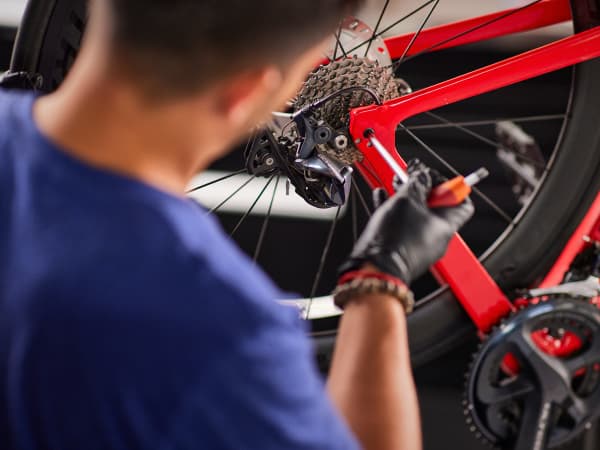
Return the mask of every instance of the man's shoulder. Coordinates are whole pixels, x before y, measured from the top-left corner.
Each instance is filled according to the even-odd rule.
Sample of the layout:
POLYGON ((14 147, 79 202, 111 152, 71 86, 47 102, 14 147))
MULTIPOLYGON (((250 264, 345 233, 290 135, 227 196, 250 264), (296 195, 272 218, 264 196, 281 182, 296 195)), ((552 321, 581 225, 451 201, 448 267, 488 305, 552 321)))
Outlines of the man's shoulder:
POLYGON ((33 93, 22 91, 8 91, 0 88, 0 177, 2 171, 7 172, 13 165, 16 158, 24 153, 25 142, 31 134, 31 128, 27 122, 28 120, 32 120, 30 112, 35 97, 33 93))
MULTIPOLYGON (((30 328, 39 330, 47 346, 64 346, 64 341, 75 342, 92 352, 108 352, 107 359, 125 358, 124 353, 135 353, 140 367, 152 360, 177 359, 177 364, 185 364, 181 360, 195 355, 206 362, 247 343, 258 342, 252 337, 264 332, 293 339, 303 339, 297 313, 276 303, 278 291, 265 276, 248 261, 223 237, 214 224, 200 220, 189 225, 205 238, 195 242, 159 211, 140 206, 133 206, 116 220, 98 214, 89 220, 97 220, 93 230, 89 222, 77 222, 89 231, 76 231, 59 244, 64 247, 62 252, 56 251, 42 265, 43 278, 33 277, 35 299, 28 298, 18 306, 20 315, 27 318, 30 328), (155 349, 156 355, 146 349, 155 349)), ((192 363, 188 370, 199 369, 192 363)), ((181 219, 193 221, 193 215, 181 219)))
POLYGON ((33 101, 34 97, 33 93, 25 91, 8 90, 0 88, 0 120, 14 119, 23 108, 27 108, 33 101))
POLYGON ((9 137, 20 132, 22 119, 25 115, 33 102, 34 94, 22 91, 10 91, 0 88, 0 145, 8 140, 9 137))
POLYGON ((177 309, 192 315, 219 314, 244 314, 249 319, 274 308, 274 302, 279 292, 263 272, 256 268, 248 259, 221 231, 219 227, 200 210, 194 211, 193 206, 180 205, 183 211, 171 213, 149 206, 139 205, 122 211, 118 219, 97 217, 93 236, 84 234, 74 252, 66 261, 71 268, 64 278, 69 286, 75 278, 87 297, 94 299, 97 306, 103 309, 115 308, 117 314, 125 308, 139 309, 141 314, 164 309, 167 316, 177 309))

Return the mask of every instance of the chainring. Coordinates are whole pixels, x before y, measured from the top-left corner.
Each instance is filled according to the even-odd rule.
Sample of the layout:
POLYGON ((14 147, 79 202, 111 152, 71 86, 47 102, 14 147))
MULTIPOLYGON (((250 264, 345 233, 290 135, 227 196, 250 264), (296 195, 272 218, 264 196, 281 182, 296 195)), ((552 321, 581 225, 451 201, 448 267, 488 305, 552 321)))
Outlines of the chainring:
MULTIPOLYGON (((402 80, 395 78, 391 67, 381 67, 379 63, 368 58, 353 57, 338 60, 322 66, 312 72, 303 86, 293 104, 293 108, 296 112, 317 102, 333 94, 354 88, 361 89, 366 88, 375 94, 381 102, 388 101, 406 93, 409 88, 402 80)), ((315 118, 323 121, 336 130, 341 131, 349 137, 349 145, 344 149, 335 148, 329 145, 323 145, 318 149, 323 153, 338 160, 343 163, 349 165, 362 161, 363 156, 353 144, 348 131, 350 109, 373 104, 376 99, 364 91, 345 92, 337 95, 314 110, 315 118)))
POLYGON ((559 447, 578 438, 600 413, 600 312, 597 307, 580 299, 554 298, 525 308, 503 322, 481 345, 467 373, 464 407, 467 424, 477 437, 495 448, 529 448, 538 450, 559 447))

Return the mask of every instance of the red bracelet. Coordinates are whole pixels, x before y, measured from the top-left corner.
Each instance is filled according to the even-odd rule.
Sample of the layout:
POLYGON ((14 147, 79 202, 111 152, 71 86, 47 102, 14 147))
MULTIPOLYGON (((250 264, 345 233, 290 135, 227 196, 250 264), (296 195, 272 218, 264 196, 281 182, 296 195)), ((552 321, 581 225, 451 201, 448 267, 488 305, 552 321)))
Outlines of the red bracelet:
POLYGON ((366 270, 358 270, 354 271, 348 272, 341 276, 338 282, 338 286, 345 284, 356 279, 376 279, 390 282, 400 287, 408 288, 406 284, 398 278, 384 273, 366 270))
POLYGON ((401 303, 406 313, 409 314, 413 311, 415 302, 412 293, 404 282, 396 277, 379 272, 364 270, 359 270, 346 273, 341 277, 336 288, 333 293, 334 302, 336 306, 343 310, 348 303, 366 294, 372 294, 376 293, 389 295, 398 299, 401 303))

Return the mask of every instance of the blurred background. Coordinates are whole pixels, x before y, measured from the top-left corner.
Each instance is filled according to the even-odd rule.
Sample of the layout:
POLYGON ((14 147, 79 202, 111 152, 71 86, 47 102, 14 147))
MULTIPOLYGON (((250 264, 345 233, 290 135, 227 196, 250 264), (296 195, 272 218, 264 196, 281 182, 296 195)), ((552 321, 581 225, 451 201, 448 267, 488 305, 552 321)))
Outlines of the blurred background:
MULTIPOLYGON (((444 359, 415 370, 422 407, 426 450, 458 449, 475 450, 485 448, 466 427, 461 404, 463 391, 464 376, 477 344, 475 337, 444 359)), ((328 233, 331 214, 314 214, 298 204, 297 209, 281 207, 275 224, 271 226, 261 254, 260 263, 284 289, 308 295, 306 286, 311 286, 322 246, 314 245, 315 240, 324 241, 328 233), (282 247, 288 256, 283 265, 280 256, 282 247)), ((570 33, 570 26, 555 26, 516 37, 504 38, 420 57, 402 64, 400 75, 415 89, 421 88, 502 59, 570 33)), ((568 99, 567 87, 570 82, 570 70, 564 70, 444 109, 444 116, 453 120, 469 121, 518 116, 562 114, 568 99)), ((494 150, 478 140, 452 129, 430 133, 425 129, 419 135, 431 145, 443 148, 444 153, 463 174, 484 165, 493 173, 481 188, 512 217, 518 212, 520 205, 494 150)), ((442 0, 427 26, 450 22, 529 3, 522 0, 488 0, 484 1, 442 0)), ((464 232, 464 237, 478 254, 483 253, 503 231, 505 223, 490 206, 476 199, 478 215, 464 232)), ((0 73, 8 67, 11 49, 26 0, 0 0, 0 73)), ((350 214, 345 213, 335 236, 329 261, 318 288, 319 293, 329 293, 334 281, 336 264, 348 253, 351 237, 350 214)), ((561 126, 560 120, 528 125, 526 132, 532 136, 545 156, 550 156, 561 126)), ((256 237, 262 227, 265 205, 246 220, 235 236, 241 246, 251 254, 256 244, 256 237)), ((385 27, 423 2, 418 0, 392 0, 380 28, 385 27)), ((376 23, 385 0, 375 0, 358 17, 372 26, 376 23)), ((244 207, 232 205, 220 216, 224 226, 230 230, 236 226, 244 207)), ((427 13, 426 9, 389 32, 398 34, 417 30, 427 13)), ((399 146, 406 155, 416 155, 433 165, 437 163, 426 158, 409 138, 399 136, 399 146)), ((241 168, 241 156, 236 153, 217 164, 214 170, 228 172, 241 168)), ((425 277, 416 288, 418 292, 426 293, 432 289, 432 279, 425 277)), ((494 127, 477 131, 490 140, 496 139, 494 127)), ((360 219, 362 225, 366 220, 364 213, 360 219)), ((369 192, 361 186, 366 198, 369 192)), ((281 196, 285 187, 279 186, 281 196)), ((572 448, 582 448, 580 443, 572 448)))

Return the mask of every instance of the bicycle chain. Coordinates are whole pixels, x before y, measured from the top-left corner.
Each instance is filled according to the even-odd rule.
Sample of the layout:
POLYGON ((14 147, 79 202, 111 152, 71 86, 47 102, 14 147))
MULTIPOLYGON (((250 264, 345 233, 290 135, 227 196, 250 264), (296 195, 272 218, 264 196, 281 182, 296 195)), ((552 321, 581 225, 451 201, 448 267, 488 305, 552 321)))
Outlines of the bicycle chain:
MULTIPOLYGON (((405 82, 394 77, 393 69, 386 67, 381 67, 378 62, 365 58, 353 57, 332 62, 317 69, 312 73, 304 84, 294 103, 294 109, 297 111, 341 90, 356 87, 367 88, 374 92, 382 102, 396 98, 406 92, 408 88, 405 82)), ((316 118, 324 121, 336 130, 342 130, 348 135, 349 117, 350 110, 358 107, 372 105, 375 101, 372 96, 364 92, 357 91, 344 93, 331 99, 315 111, 316 118)), ((320 149, 327 155, 349 165, 362 161, 363 157, 359 150, 351 143, 346 149, 340 150, 325 145, 320 149)))

